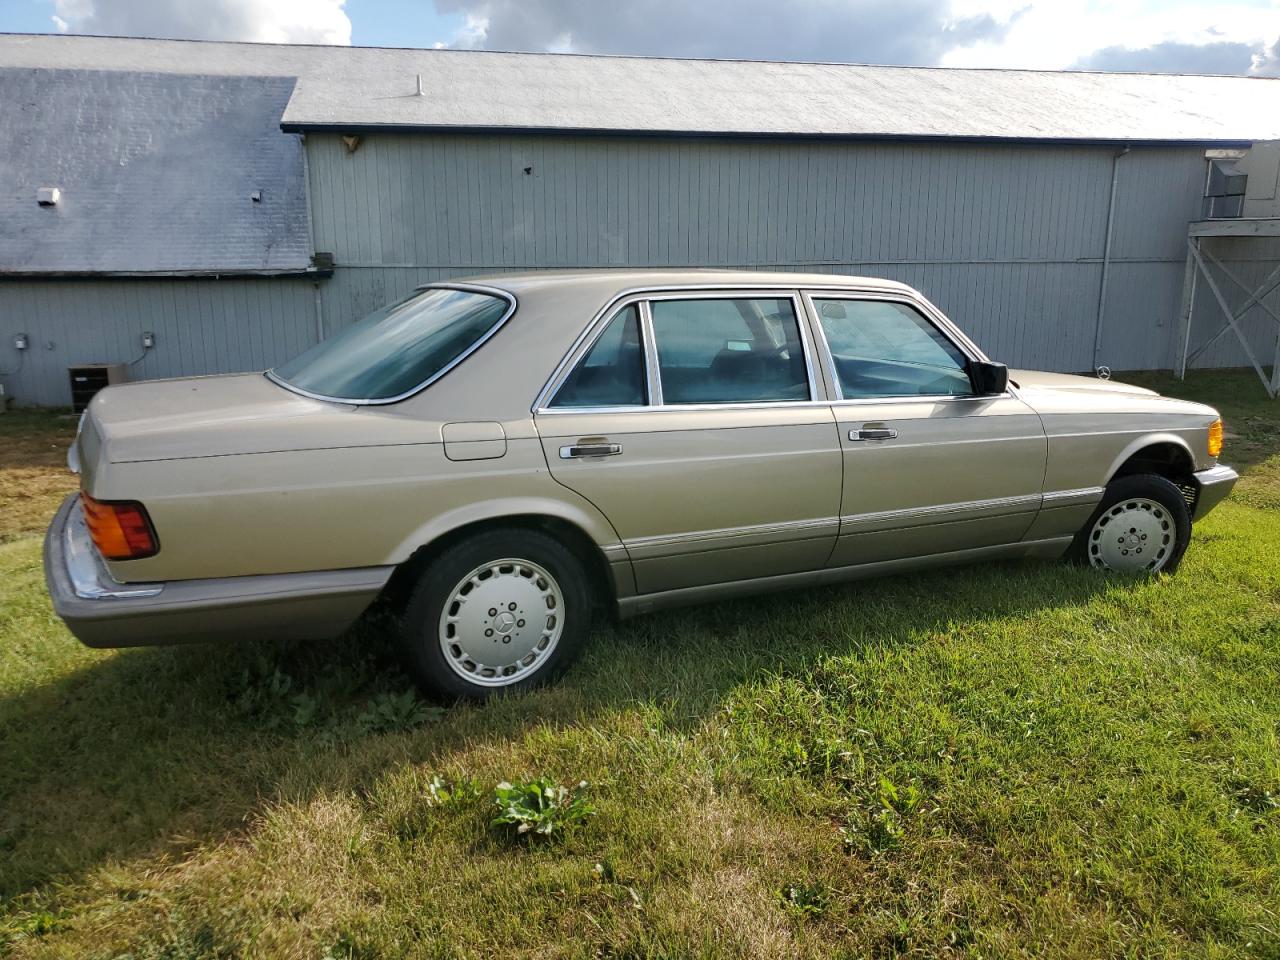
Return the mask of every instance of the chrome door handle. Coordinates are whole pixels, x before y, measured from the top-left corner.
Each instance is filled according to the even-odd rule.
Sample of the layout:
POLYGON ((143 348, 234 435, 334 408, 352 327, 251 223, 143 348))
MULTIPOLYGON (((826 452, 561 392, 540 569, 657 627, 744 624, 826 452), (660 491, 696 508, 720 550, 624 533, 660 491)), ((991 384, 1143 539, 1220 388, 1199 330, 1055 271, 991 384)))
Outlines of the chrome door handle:
POLYGON ((881 440, 895 439, 898 435, 897 431, 893 429, 883 428, 864 428, 849 431, 849 441, 856 441, 881 440))
POLYGON ((614 456, 622 453, 622 445, 615 443, 587 443, 562 446, 559 450, 560 459, 565 459, 614 456))

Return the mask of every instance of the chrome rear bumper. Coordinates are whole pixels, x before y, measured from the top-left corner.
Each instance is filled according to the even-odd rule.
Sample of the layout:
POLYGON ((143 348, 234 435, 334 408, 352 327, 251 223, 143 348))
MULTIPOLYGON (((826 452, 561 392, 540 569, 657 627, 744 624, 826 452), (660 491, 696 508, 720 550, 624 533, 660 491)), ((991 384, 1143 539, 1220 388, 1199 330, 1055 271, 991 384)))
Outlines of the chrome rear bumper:
POLYGON ((1229 495, 1239 477, 1238 473, 1231 467, 1220 464, 1210 469, 1194 473, 1193 478, 1198 490, 1193 518, 1197 522, 1229 495))
POLYGON ((389 566, 346 570, 264 575, 156 583, 120 583, 111 577, 90 540, 76 495, 63 502, 46 534, 44 545, 44 573, 54 609, 77 638, 90 647, 116 647, 255 638, 290 639, 322 639, 338 635, 353 623, 377 596, 394 568, 389 566))

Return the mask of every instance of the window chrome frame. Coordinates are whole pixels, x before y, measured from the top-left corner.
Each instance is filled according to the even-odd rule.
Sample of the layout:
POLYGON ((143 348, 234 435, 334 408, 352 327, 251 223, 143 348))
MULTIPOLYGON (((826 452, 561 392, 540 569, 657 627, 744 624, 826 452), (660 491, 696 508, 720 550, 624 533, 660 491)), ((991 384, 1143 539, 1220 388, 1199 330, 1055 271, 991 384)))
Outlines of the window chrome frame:
POLYGON ((319 401, 358 406, 382 406, 401 402, 416 395, 446 375, 479 349, 499 331, 515 313, 518 307, 518 301, 515 295, 506 290, 488 285, 447 281, 420 285, 414 288, 415 293, 438 289, 484 294, 506 301, 507 308, 493 325, 472 344, 449 363, 413 388, 391 397, 366 399, 344 398, 320 394, 297 387, 284 380, 276 374, 274 368, 265 371, 264 376, 278 385, 298 395, 319 401))
POLYGON ((844 288, 821 289, 805 288, 801 292, 812 326, 823 368, 827 375, 832 396, 829 403, 834 406, 897 404, 916 402, 970 402, 1014 397, 1011 387, 999 394, 908 394, 845 399, 834 359, 815 300, 850 300, 899 303, 916 310, 948 342, 970 362, 990 362, 988 356, 944 314, 925 298, 900 291, 873 291, 844 288))
POLYGON ((651 307, 648 299, 638 301, 637 307, 642 339, 647 387, 647 407, 660 407, 664 405, 664 399, 659 366, 658 354, 651 307))
POLYGON ((610 305, 617 308, 600 313, 588 327, 589 339, 580 335, 567 356, 573 359, 569 364, 562 360, 549 384, 540 393, 540 399, 545 396, 545 404, 535 405, 534 412, 555 414, 590 413, 605 411, 642 411, 654 405, 654 396, 660 397, 660 387, 656 385, 649 358, 652 351, 652 333, 647 324, 647 313, 644 302, 632 298, 624 302, 612 301, 610 305), (588 355, 615 320, 632 306, 636 307, 638 331, 641 338, 641 360, 644 366, 646 402, 642 404, 550 407, 571 374, 588 355))
POLYGON ((804 406, 829 403, 825 386, 817 376, 818 354, 799 287, 772 284, 755 286, 701 284, 688 286, 637 288, 620 292, 602 308, 575 341, 539 394, 532 408, 534 415, 559 415, 675 411, 738 410, 748 409, 804 406), (693 299, 764 299, 787 300, 791 302, 804 359, 808 398, 799 400, 690 403, 667 403, 663 396, 656 340, 653 330, 651 303, 655 301, 693 299), (633 304, 638 305, 649 395, 646 405, 579 407, 554 407, 549 405, 574 368, 591 349, 617 314, 633 304))

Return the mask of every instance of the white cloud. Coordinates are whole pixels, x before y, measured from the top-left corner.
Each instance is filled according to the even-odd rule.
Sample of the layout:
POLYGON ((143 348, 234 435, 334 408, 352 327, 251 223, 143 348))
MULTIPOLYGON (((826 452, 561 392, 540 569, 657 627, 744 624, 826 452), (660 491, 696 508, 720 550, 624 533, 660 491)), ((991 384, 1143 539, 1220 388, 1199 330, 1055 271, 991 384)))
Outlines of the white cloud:
POLYGON ((486 14, 467 13, 464 23, 450 43, 446 44, 441 44, 437 46, 451 46, 470 49, 484 49, 489 30, 489 18, 486 14))
POLYGON ((59 32, 189 39, 231 40, 281 43, 350 44, 352 25, 344 7, 345 0, 54 0, 55 13, 53 21, 59 32))
POLYGON ((931 64, 954 45, 997 35, 1005 29, 983 10, 971 14, 953 12, 951 0, 679 0, 630 0, 621 4, 589 0, 435 0, 438 12, 463 14, 467 23, 450 45, 486 49, 670 56, 931 64))
MULTIPOLYGON (((587 53, 809 60, 924 65, 1280 74, 1280 0, 825 0, 628 0, 619 4, 591 0, 433 0, 439 14, 460 14, 464 23, 449 41, 434 46, 587 53)), ((342 0, 54 0, 54 25, 59 32, 295 43, 350 44, 352 25, 342 0)))
POLYGON ((631 0, 625 3, 602 3, 597 0, 436 0, 437 10, 466 16, 466 24, 447 45, 471 48, 645 55, 735 57, 903 64, 1044 69, 1080 68, 1177 72, 1275 73, 1280 65, 1275 43, 1280 36, 1280 0, 891 0, 631 0))
POLYGON ((1280 76, 1280 39, 1269 44, 1253 55, 1250 72, 1256 75, 1265 76, 1280 76))
POLYGON ((1099 68, 1171 70, 1223 69, 1239 64, 1228 72, 1249 72, 1251 51, 1261 54, 1280 36, 1280 3, 1208 0, 1021 0, 953 0, 953 7, 959 14, 983 9, 1009 25, 1005 34, 952 48, 939 61, 946 66, 1052 69, 1096 64, 1099 68))

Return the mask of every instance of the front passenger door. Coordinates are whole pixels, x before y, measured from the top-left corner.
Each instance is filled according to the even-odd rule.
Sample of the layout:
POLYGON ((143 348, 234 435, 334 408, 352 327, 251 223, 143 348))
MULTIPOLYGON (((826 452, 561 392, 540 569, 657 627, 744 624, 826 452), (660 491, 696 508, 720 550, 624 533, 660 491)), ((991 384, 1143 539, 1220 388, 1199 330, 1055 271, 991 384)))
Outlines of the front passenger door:
POLYGON ((798 296, 791 292, 687 292, 644 296, 621 306, 579 353, 571 369, 535 418, 553 477, 591 501, 611 520, 627 550, 642 594, 823 568, 836 539, 840 495, 841 451, 830 407, 815 396, 812 354, 798 296))
POLYGON ((814 292, 809 297, 836 398, 833 404, 845 460, 839 536, 830 564, 835 567, 947 553, 1018 542, 1026 533, 1040 508, 1047 444, 1039 416, 1009 391, 997 396, 977 396, 966 369, 970 357, 923 308, 909 299, 814 292))

